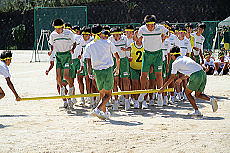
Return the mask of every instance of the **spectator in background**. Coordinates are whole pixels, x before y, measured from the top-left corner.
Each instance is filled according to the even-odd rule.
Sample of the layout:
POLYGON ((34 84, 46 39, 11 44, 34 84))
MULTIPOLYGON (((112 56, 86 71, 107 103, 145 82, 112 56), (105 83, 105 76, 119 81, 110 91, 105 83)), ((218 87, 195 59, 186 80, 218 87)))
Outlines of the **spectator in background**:
POLYGON ((205 56, 204 64, 202 65, 204 69, 204 71, 205 71, 207 75, 213 75, 215 67, 214 60, 212 59, 210 54, 208 53, 206 53, 205 56))
POLYGON ((229 70, 229 59, 226 57, 228 56, 224 56, 224 52, 220 52, 218 56, 219 56, 217 60, 216 59, 214 63, 215 65, 215 70, 213 75, 224 75, 228 74, 229 70))

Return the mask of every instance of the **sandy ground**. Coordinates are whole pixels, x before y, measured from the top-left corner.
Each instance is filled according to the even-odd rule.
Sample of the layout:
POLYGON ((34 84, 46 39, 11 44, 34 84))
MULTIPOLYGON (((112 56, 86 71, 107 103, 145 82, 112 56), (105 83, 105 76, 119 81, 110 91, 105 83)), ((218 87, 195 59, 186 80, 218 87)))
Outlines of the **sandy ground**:
MULTIPOLYGON (((15 102, 13 94, 8 88, 3 77, 0 78, 0 85, 6 93, 6 97, 0 101, 0 130, 1 134, 0 139, 0 153, 11 152, 15 153, 22 152, 44 152, 48 153, 59 152, 92 152, 96 153, 107 152, 140 153, 146 152, 153 153, 169 152, 188 153, 211 153, 230 152, 230 76, 208 76, 208 81, 205 92, 206 94, 214 96, 219 99, 219 110, 215 113, 212 112, 210 104, 205 101, 199 101, 199 107, 205 117, 201 118, 192 118, 185 115, 191 112, 192 108, 188 102, 180 103, 162 108, 158 108, 154 106, 146 110, 133 110, 126 112, 123 110, 116 112, 111 111, 112 116, 110 121, 101 121, 94 117, 89 116, 90 108, 77 106, 76 108, 70 115, 60 107, 63 105, 61 100, 49 100, 33 101, 15 102)), ((50 96, 57 95, 56 89, 55 74, 53 70, 48 77, 44 73, 48 65, 46 53, 40 56, 43 62, 37 63, 29 63, 31 56, 31 51, 16 51, 14 55, 13 63, 10 67, 13 82, 17 90, 21 97, 50 96)))

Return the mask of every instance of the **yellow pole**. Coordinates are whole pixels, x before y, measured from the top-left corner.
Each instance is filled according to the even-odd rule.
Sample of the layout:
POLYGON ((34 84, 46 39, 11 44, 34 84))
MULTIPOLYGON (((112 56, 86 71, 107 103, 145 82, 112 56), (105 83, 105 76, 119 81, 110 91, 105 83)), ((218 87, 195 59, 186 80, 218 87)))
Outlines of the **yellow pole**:
MULTIPOLYGON (((59 96, 43 97, 39 97, 25 98, 21 98, 21 101, 38 100, 54 99, 70 98, 74 98, 87 97, 92 97, 99 96, 99 93, 94 93, 92 94, 80 94, 68 96, 59 96)), ((149 93, 156 93, 160 90, 156 89, 151 89, 149 90, 139 90, 129 91, 113 92, 112 95, 119 95, 134 94, 149 93)), ((170 89, 165 89, 164 92, 172 92, 175 90, 172 88, 168 88, 170 89)))

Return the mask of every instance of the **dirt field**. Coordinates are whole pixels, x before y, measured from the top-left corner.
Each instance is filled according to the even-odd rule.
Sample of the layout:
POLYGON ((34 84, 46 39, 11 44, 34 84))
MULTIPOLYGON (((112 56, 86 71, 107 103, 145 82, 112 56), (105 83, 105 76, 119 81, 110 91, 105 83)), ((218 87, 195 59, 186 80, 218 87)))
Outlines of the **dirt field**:
MULTIPOLYGON (((219 99, 219 110, 215 113, 212 112, 211 105, 205 101, 199 101, 199 107, 204 116, 202 119, 192 118, 185 115, 191 112, 192 108, 188 102, 180 103, 162 108, 152 107, 146 110, 133 110, 126 112, 123 110, 116 112, 111 111, 112 116, 110 121, 101 121, 94 117, 89 116, 90 108, 75 107, 75 111, 69 114, 60 107, 63 105, 61 100, 50 100, 15 102, 13 94, 8 88, 3 77, 0 78, 0 85, 6 93, 6 97, 0 101, 0 130, 1 134, 0 139, 0 153, 10 152, 14 153, 25 152, 33 153, 34 152, 44 152, 49 153, 58 152, 77 152, 98 153, 111 152, 134 153, 159 153, 163 152, 167 153, 171 152, 186 153, 225 153, 230 152, 230 76, 208 76, 208 81, 205 92, 209 95, 214 96, 219 99)), ((44 74, 49 64, 46 54, 41 55, 41 59, 47 62, 33 63, 29 63, 31 56, 31 51, 18 51, 14 53, 13 62, 10 68, 14 85, 21 97, 48 96, 57 95, 56 88, 55 74, 53 70, 48 77, 44 74)))

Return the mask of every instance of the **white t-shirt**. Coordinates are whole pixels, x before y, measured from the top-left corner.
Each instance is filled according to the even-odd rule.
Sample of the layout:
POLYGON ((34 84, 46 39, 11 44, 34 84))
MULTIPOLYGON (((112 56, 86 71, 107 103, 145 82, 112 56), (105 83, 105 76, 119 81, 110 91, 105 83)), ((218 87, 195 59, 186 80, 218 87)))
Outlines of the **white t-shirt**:
MULTIPOLYGON (((195 33, 190 34, 194 37, 194 47, 198 47, 197 48, 201 49, 202 53, 203 53, 203 44, 205 40, 205 38, 201 35, 199 36, 195 33)), ((199 55, 199 51, 197 51, 193 49, 194 56, 195 55, 199 55)))
POLYGON ((96 41, 93 41, 86 46, 85 51, 83 55, 84 58, 90 58, 92 63, 92 68, 96 70, 101 70, 109 68, 113 66, 114 65, 113 58, 113 54, 117 52, 117 48, 115 46, 111 41, 107 40, 100 39, 95 42, 96 41))
POLYGON ((226 62, 229 62, 229 60, 227 56, 224 56, 224 61, 222 63, 220 59, 215 60, 214 63, 220 63, 220 68, 223 68, 226 62))
POLYGON ((171 48, 170 41, 167 39, 165 39, 162 46, 163 58, 162 57, 163 61, 167 59, 164 57, 167 56, 167 55, 170 51, 170 46, 171 48))
MULTIPOLYGON (((74 59, 78 58, 79 55, 81 55, 82 50, 83 52, 84 53, 86 45, 90 43, 93 39, 91 36, 90 39, 86 41, 82 38, 78 40, 79 41, 75 43, 77 43, 77 45, 74 51, 74 54, 72 54, 72 59, 74 59)), ((82 59, 83 61, 83 58, 82 59)))
POLYGON ((49 42, 53 47, 53 51, 58 52, 66 52, 71 50, 73 45, 75 42, 75 37, 73 33, 69 30, 65 29, 62 30, 64 31, 60 34, 59 34, 55 31, 52 32, 50 36, 49 42))
POLYGON ((177 57, 175 61, 172 64, 172 70, 171 74, 177 74, 177 72, 179 72, 186 75, 190 76, 192 73, 202 70, 202 68, 200 64, 198 64, 193 60, 189 57, 185 56, 180 56, 178 57, 177 57))
POLYGON ((4 63, 6 62, 0 61, 0 75, 3 75, 5 77, 3 78, 8 78, 9 77, 10 79, 11 76, 8 68, 6 64, 4 63))
POLYGON ((191 53, 191 48, 192 50, 191 46, 191 42, 190 44, 189 38, 188 40, 185 36, 183 40, 179 40, 178 38, 178 44, 179 46, 177 47, 180 47, 180 51, 182 55, 182 56, 186 56, 187 53, 191 53))
POLYGON ((214 68, 215 64, 214 66, 214 60, 211 58, 209 62, 205 59, 204 62, 204 66, 209 66, 214 68))
POLYGON ((122 34, 120 40, 116 41, 113 36, 110 36, 109 39, 116 47, 117 49, 117 51, 121 59, 122 58, 128 57, 130 56, 130 52, 128 51, 122 51, 121 48, 124 47, 122 48, 127 48, 128 46, 127 37, 123 35, 122 34))
POLYGON ((152 52, 160 50, 162 47, 162 39, 161 34, 165 34, 168 30, 162 25, 160 25, 156 24, 155 29, 153 31, 149 31, 146 26, 146 25, 141 26, 139 29, 138 34, 137 36, 140 37, 142 36, 143 38, 143 45, 145 50, 148 51, 152 52))
POLYGON ((179 40, 177 36, 173 34, 170 34, 169 38, 168 39, 170 43, 170 49, 174 46, 179 46, 179 40))

